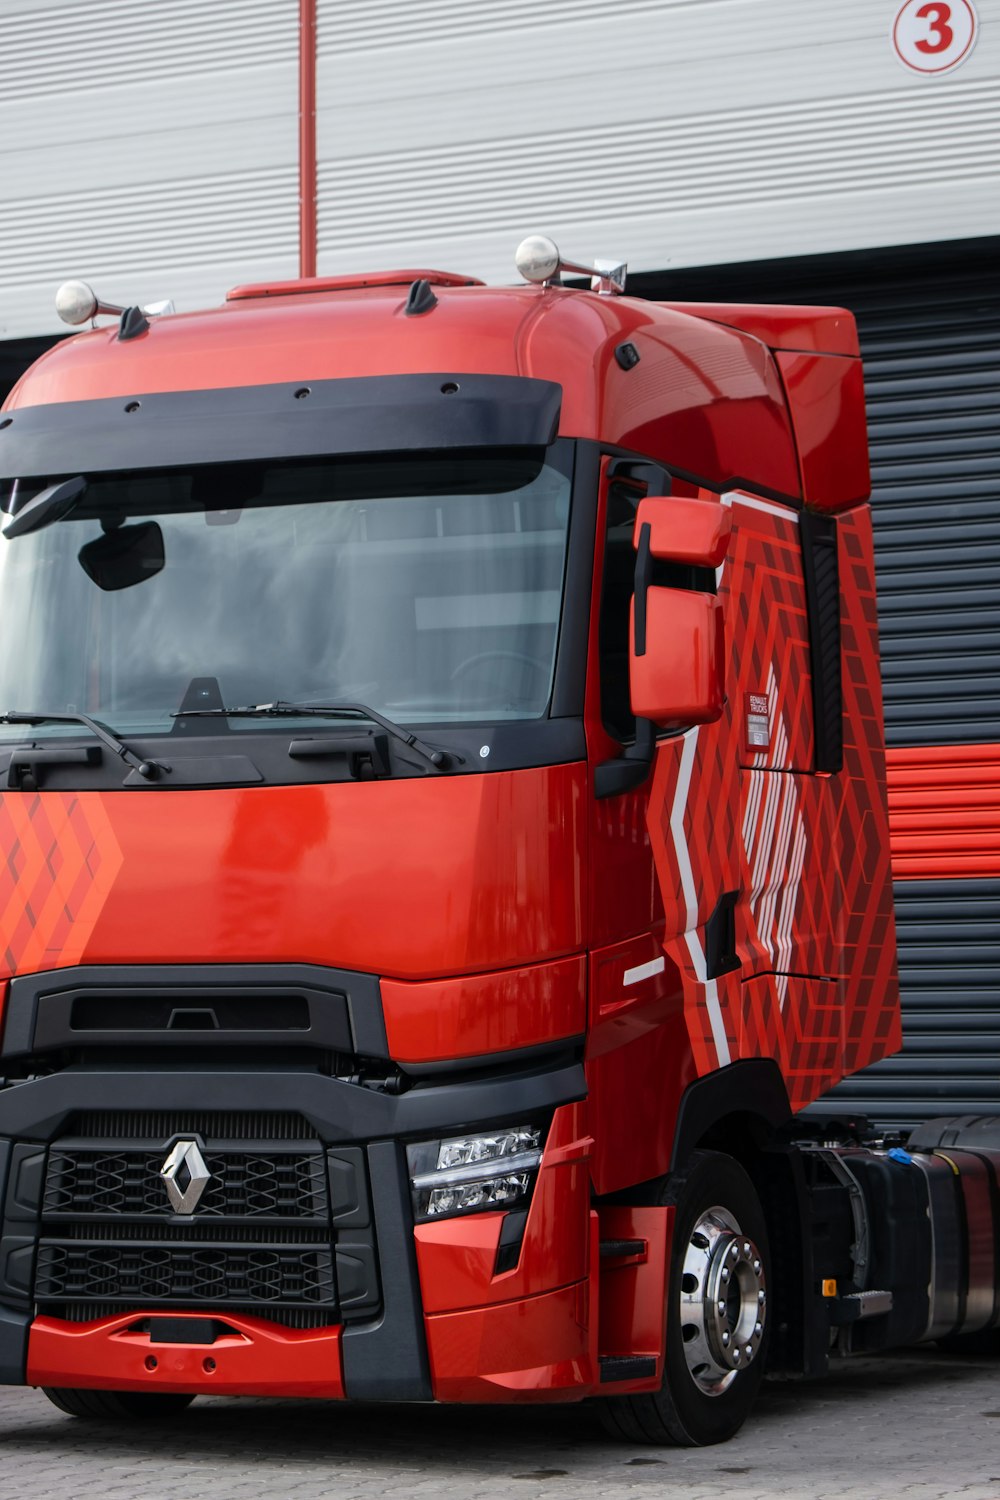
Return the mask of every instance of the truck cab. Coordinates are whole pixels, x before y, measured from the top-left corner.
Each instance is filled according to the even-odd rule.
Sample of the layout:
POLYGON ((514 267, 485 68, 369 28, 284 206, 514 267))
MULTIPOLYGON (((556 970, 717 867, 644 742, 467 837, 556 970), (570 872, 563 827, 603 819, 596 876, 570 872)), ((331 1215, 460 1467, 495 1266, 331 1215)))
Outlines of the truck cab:
POLYGON ((135 308, 52 349, 22 378, 0 415, 2 661, 0 665, 3 1029, 0 1045, 0 1379, 38 1384, 77 1416, 172 1410, 200 1392, 476 1402, 600 1399, 615 1430, 648 1441, 715 1442, 744 1420, 769 1351, 792 1368, 823 1360, 807 1333, 815 1276, 775 1273, 769 1244, 791 1224, 802 1256, 801 1179, 781 1132, 837 1080, 900 1045, 861 366, 852 318, 840 309, 668 306, 560 285, 557 269, 533 284, 495 289, 451 272, 412 271, 239 287, 213 312, 150 317, 135 308))

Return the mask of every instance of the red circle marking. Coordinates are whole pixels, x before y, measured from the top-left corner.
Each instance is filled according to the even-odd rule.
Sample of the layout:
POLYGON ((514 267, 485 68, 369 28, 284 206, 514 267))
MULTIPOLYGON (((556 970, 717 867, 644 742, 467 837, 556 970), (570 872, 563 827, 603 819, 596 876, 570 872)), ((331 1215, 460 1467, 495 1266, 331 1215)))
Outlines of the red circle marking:
POLYGON ((897 56, 902 63, 911 70, 930 75, 952 71, 964 60, 976 40, 978 28, 978 19, 970 0, 930 0, 920 9, 947 12, 942 18, 943 24, 951 29, 949 25, 954 7, 959 6, 963 7, 969 18, 970 28, 969 38, 961 53, 949 63, 935 67, 923 67, 911 61, 905 56, 898 39, 899 24, 914 3, 914 0, 906 0, 898 12, 894 23, 892 35, 893 46, 897 56))

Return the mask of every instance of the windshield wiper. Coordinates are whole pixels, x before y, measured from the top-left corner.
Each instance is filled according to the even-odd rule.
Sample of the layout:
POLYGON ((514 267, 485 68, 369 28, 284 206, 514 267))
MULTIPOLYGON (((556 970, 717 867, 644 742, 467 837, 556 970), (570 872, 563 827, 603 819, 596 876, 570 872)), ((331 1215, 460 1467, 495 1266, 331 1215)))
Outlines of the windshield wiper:
POLYGON ((402 743, 415 751, 437 770, 443 770, 448 764, 448 757, 445 752, 433 749, 418 737, 367 705, 356 703, 330 703, 322 704, 277 702, 230 708, 214 708, 181 710, 172 714, 171 718, 254 717, 310 716, 339 718, 356 716, 372 721, 402 743))
POLYGON ((144 779, 154 781, 160 772, 170 772, 171 766, 156 761, 140 759, 107 726, 83 713, 55 713, 12 710, 0 715, 0 723, 30 725, 46 723, 74 723, 83 725, 144 779))

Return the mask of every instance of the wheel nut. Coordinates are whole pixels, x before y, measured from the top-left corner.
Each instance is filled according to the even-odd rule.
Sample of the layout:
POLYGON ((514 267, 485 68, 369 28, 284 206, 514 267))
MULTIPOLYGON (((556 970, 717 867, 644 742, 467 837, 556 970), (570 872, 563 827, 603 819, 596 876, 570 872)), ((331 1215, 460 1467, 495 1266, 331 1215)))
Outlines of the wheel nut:
POLYGON ((761 1334, 762 1330, 762 1323, 758 1320, 755 1324, 754 1333, 758 1338, 761 1334))
POLYGON ((732 1356, 734 1363, 739 1363, 741 1355, 741 1350, 737 1346, 732 1352, 732 1356))
POLYGON ((728 1269, 724 1268, 721 1273, 721 1277, 722 1281, 727 1282, 730 1278, 730 1273, 728 1269))
POLYGON ((759 1275, 761 1270, 761 1263, 759 1259, 755 1259, 753 1263, 753 1267, 755 1274, 759 1275))
POLYGON ((749 1257, 751 1253, 751 1247, 750 1243, 745 1241, 743 1245, 743 1254, 749 1257))
POLYGON ((730 1342, 730 1335, 728 1331, 724 1331, 722 1335, 722 1342, 724 1346, 728 1346, 730 1342))
POLYGON ((721 1300, 717 1303, 719 1314, 724 1314, 726 1311, 726 1304, 725 1300, 721 1300))

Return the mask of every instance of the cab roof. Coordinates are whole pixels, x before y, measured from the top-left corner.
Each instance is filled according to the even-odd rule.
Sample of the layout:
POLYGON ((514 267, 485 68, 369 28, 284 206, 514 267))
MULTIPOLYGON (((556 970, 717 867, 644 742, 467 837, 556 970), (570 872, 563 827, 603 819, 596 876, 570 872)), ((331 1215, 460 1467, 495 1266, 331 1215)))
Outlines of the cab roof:
POLYGON ((864 451, 863 409, 858 433, 857 393, 846 388, 861 381, 856 334, 850 313, 828 308, 759 308, 712 304, 663 304, 554 286, 489 287, 453 272, 405 271, 236 287, 223 306, 209 311, 150 318, 146 331, 122 341, 116 325, 92 329, 53 346, 22 378, 7 401, 5 411, 51 403, 140 398, 143 394, 417 373, 528 376, 557 383, 563 389, 559 433, 639 452, 713 489, 744 488, 794 502, 803 499, 830 509, 867 496, 867 466, 853 462, 825 501, 804 484, 803 438, 792 390, 800 389, 805 416, 817 431, 815 402, 823 402, 819 425, 840 431, 834 442, 824 438, 828 458, 847 447, 864 451), (411 289, 422 281, 428 290, 415 300, 411 289))

